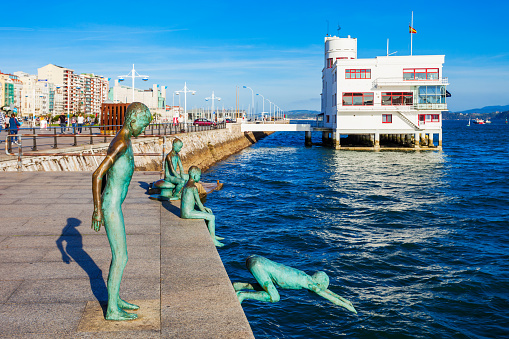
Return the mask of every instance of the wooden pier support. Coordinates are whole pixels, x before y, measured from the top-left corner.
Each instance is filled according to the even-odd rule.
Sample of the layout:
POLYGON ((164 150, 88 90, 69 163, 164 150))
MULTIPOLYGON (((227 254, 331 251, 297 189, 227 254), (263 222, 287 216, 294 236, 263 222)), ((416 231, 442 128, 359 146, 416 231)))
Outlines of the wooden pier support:
POLYGON ((311 131, 306 131, 305 134, 305 146, 312 146, 312 136, 311 131))

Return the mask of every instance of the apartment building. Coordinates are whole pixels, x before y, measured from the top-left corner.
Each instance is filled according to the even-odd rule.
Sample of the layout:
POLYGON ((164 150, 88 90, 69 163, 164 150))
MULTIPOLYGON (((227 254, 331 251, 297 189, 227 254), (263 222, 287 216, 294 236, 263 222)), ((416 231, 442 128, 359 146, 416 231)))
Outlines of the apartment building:
POLYGON ((56 94, 61 95, 61 101, 54 101, 54 105, 53 110, 55 114, 65 113, 70 114, 82 113, 98 115, 101 111, 101 105, 107 98, 109 84, 107 78, 90 73, 76 74, 75 71, 64 67, 49 64, 38 69, 38 79, 55 85, 56 90, 56 94))

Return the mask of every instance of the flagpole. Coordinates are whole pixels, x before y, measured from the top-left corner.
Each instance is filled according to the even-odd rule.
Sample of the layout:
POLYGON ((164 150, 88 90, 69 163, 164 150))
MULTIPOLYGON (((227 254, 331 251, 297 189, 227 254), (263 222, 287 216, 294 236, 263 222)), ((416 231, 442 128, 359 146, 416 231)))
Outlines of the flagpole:
MULTIPOLYGON (((413 34, 414 33, 410 32, 411 40, 411 57, 413 54, 413 34)), ((411 21, 411 26, 409 27, 413 28, 414 27, 413 24, 413 10, 412 12, 411 21)))

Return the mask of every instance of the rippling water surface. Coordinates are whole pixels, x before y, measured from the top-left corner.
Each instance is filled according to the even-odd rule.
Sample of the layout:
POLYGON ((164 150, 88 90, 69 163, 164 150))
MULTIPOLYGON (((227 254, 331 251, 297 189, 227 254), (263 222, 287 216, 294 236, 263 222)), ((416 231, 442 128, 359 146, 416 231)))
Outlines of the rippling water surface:
MULTIPOLYGON (((232 281, 255 282, 243 263, 250 254, 258 254, 305 271, 310 274, 318 270, 325 271, 331 278, 331 290, 352 301, 359 314, 355 315, 305 290, 281 290, 281 301, 275 304, 248 300, 242 304, 256 338, 325 338, 342 337, 365 338, 509 338, 509 155, 507 141, 509 126, 503 123, 467 127, 464 121, 443 121, 443 152, 371 152, 337 151, 317 146, 305 148, 303 133, 276 133, 210 169, 204 176, 204 180, 218 179, 225 183, 224 189, 211 195, 206 203, 217 215, 217 232, 228 245, 218 250, 232 281)), ((321 136, 317 133, 312 141, 319 142, 321 136)))

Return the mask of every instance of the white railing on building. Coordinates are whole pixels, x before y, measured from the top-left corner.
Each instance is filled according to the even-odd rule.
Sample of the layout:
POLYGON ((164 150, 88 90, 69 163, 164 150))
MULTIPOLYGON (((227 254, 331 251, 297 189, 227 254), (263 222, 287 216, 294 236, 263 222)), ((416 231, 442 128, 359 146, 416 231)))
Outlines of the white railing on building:
POLYGON ((373 87, 375 88, 387 86, 414 86, 437 85, 449 85, 447 76, 439 79, 419 80, 405 80, 401 78, 379 78, 373 81, 373 87))
POLYGON ((402 111, 427 110, 447 110, 447 103, 415 103, 411 105, 380 105, 380 104, 369 106, 360 105, 358 106, 338 106, 337 110, 339 114, 342 113, 354 111, 364 111, 368 112, 373 111, 402 111))
POLYGON ((417 110, 447 110, 447 104, 445 103, 416 103, 415 105, 414 103, 414 108, 417 110))

